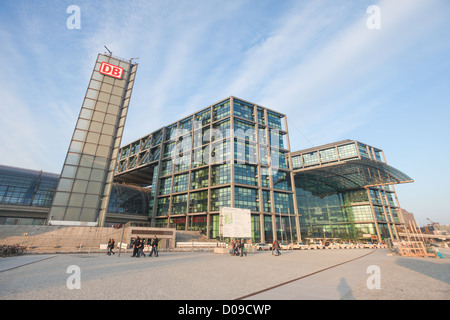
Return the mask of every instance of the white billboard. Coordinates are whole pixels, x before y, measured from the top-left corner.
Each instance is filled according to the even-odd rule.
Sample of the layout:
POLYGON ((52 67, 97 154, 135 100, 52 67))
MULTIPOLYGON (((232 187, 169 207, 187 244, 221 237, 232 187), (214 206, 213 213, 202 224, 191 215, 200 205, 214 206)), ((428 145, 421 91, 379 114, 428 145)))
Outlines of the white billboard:
POLYGON ((222 207, 220 210, 220 230, 219 232, 222 237, 241 238, 251 238, 251 210, 247 209, 243 209, 226 207, 222 207))

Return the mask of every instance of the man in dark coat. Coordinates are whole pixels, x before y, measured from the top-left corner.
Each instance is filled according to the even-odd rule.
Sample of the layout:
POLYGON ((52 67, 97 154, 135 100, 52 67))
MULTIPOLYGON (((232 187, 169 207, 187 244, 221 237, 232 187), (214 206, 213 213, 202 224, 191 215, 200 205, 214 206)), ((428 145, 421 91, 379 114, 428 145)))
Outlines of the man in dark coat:
POLYGON ((151 257, 154 252, 155 254, 155 256, 158 257, 158 239, 155 234, 152 240, 151 244, 151 248, 152 246, 151 252, 149 256, 151 257))
POLYGON ((133 253, 132 257, 139 257, 139 249, 141 245, 141 241, 139 237, 138 235, 134 242, 133 253))

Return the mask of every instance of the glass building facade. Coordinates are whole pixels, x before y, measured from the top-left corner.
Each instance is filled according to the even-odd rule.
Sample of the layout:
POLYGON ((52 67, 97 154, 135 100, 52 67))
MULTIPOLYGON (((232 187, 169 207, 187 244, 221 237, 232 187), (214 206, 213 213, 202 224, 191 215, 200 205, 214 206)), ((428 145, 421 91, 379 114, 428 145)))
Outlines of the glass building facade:
MULTIPOLYGON (((0 165, 0 224, 15 225, 19 224, 30 225, 41 225, 46 224, 48 215, 60 176, 56 174, 33 170, 4 166, 0 165)), ((139 219, 143 212, 148 212, 150 189, 131 185, 113 183, 112 186, 108 204, 108 218, 105 225, 112 225, 120 223, 125 223, 131 220, 138 221, 147 221, 143 218, 139 219)))
POLYGON ((63 166, 60 178, 53 200, 48 219, 49 224, 56 225, 76 225, 81 223, 85 225, 104 225, 107 211, 108 201, 112 186, 114 169, 124 127, 137 67, 137 64, 107 55, 99 54, 92 74, 63 166), (118 72, 109 72, 114 69, 118 72))
POLYGON ((138 183, 142 186, 151 186, 152 192, 148 216, 152 224, 159 227, 174 227, 180 230, 198 230, 213 238, 219 238, 219 212, 221 207, 229 207, 242 208, 251 210, 252 230, 252 240, 270 242, 279 235, 297 237, 297 231, 294 179, 292 173, 286 116, 266 108, 235 97, 229 97, 129 144, 120 149, 114 180, 129 183, 138 183), (147 180, 142 180, 143 175, 147 175, 147 180))
POLYGON ((180 230, 202 231, 210 239, 219 238, 219 214, 222 206, 251 210, 251 241, 271 243, 275 239, 285 242, 307 241, 321 238, 360 241, 379 241, 398 238, 397 227, 401 222, 398 213, 400 208, 393 185, 413 181, 408 176, 387 164, 382 150, 353 140, 346 140, 291 153, 286 116, 262 106, 234 97, 229 97, 118 148, 127 112, 119 112, 119 106, 128 107, 135 70, 131 63, 126 74, 128 84, 121 87, 124 99, 112 103, 115 80, 99 75, 94 71, 61 175, 0 166, 0 224, 48 224, 56 211, 63 218, 77 219, 81 222, 96 220, 99 226, 130 222, 143 222, 155 227, 171 227, 180 230), (106 84, 110 84, 109 103, 101 100, 100 95, 106 84), (112 123, 117 120, 113 134, 109 135, 112 123), (90 92, 99 88, 96 99, 90 92), (110 107, 118 112, 109 117, 110 107))
POLYGON ((400 223, 399 214, 399 205, 393 184, 408 182, 413 182, 410 178, 402 173, 386 164, 383 151, 357 141, 346 140, 292 153, 292 162, 295 173, 295 182, 301 233, 303 239, 332 238, 344 239, 351 241, 382 241, 388 239, 398 239, 397 227, 400 223))
POLYGON ((47 211, 51 204, 56 186, 60 175, 44 172, 5 166, 0 165, 0 224, 16 224, 39 225, 45 224, 47 211), (26 214, 22 214, 23 210, 26 214))

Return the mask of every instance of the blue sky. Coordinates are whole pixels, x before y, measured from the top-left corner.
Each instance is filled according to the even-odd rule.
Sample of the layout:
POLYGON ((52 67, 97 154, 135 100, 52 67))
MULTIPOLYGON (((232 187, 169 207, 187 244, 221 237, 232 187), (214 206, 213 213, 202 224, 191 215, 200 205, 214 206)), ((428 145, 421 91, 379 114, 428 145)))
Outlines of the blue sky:
POLYGON ((450 192, 449 182, 450 58, 450 0, 335 1, 307 0, 262 1, 250 0, 78 1, 33 1, 1 0, 0 5, 0 105, 0 164, 60 173, 97 54, 105 52, 105 45, 117 56, 125 58, 139 57, 139 66, 122 143, 128 143, 197 110, 232 95, 287 114, 292 151, 345 139, 355 139, 384 150, 388 163, 411 176, 416 182, 395 186, 401 207, 413 213, 420 224, 427 224, 427 218, 445 225, 450 223, 449 207, 446 200, 450 192), (69 29, 66 24, 71 15, 66 9, 71 5, 80 7, 81 29, 69 29), (379 7, 380 29, 368 29, 367 22, 373 13, 366 11, 371 4, 379 7))

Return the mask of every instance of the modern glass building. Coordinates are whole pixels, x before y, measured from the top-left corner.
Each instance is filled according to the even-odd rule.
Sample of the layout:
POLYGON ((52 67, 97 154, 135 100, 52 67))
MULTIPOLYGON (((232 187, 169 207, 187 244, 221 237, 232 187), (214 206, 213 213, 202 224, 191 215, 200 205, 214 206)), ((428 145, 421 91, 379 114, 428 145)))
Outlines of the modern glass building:
POLYGON ((11 167, 0 165, 0 224, 15 224, 42 225, 46 222, 48 211, 51 205, 55 189, 58 183, 59 175, 45 172, 11 167))
POLYGON ((347 140, 292 153, 286 115, 248 101, 232 96, 213 104, 146 135, 136 141, 120 146, 138 64, 99 53, 88 87, 60 175, 0 166, 0 223, 11 224, 95 225, 100 226, 130 222, 145 222, 154 227, 171 227, 180 230, 199 230, 212 239, 219 237, 220 210, 224 207, 247 209, 251 211, 251 237, 253 242, 271 242, 275 239, 294 242, 309 238, 337 238, 349 240, 381 240, 398 237, 396 228, 399 223, 399 206, 393 185, 413 181, 408 176, 387 164, 381 150, 357 141, 347 140))
MULTIPOLYGON (((32 170, 0 165, 0 224, 15 225, 42 225, 46 224, 51 205, 60 176, 56 174, 32 170)), ((148 222, 143 213, 148 211, 150 189, 142 188, 136 186, 114 183, 113 182, 108 204, 108 220, 105 226, 113 225, 130 221, 139 222, 148 222)))
POLYGON ((229 97, 178 121, 149 134, 121 148, 115 172, 115 181, 138 184, 152 189, 149 209, 147 216, 153 226, 162 227, 173 227, 180 230, 200 230, 212 238, 219 237, 219 212, 221 207, 233 207, 251 210, 252 236, 253 241, 271 241, 285 233, 297 239, 299 231, 295 204, 296 200, 289 144, 289 139, 286 115, 235 97, 229 97))
POLYGON ((62 169, 60 179, 53 200, 48 219, 48 223, 54 225, 104 225, 113 181, 113 173, 124 127, 137 68, 137 64, 114 57, 110 55, 99 54, 95 63, 92 74, 62 169))
POLYGON ((393 184, 412 182, 411 178, 387 164, 383 151, 357 141, 345 140, 334 143, 299 151, 292 153, 293 168, 295 173, 295 184, 300 224, 302 238, 336 238, 357 241, 379 241, 387 239, 398 239, 397 227, 401 224, 399 213, 400 208, 393 184))

